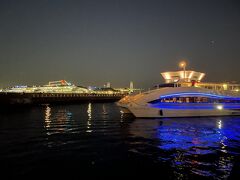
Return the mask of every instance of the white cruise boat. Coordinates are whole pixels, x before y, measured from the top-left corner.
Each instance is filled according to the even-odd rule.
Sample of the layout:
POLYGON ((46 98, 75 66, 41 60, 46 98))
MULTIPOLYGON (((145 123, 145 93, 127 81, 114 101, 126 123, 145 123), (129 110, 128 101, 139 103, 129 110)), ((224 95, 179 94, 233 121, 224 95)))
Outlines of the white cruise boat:
POLYGON ((240 95, 238 92, 240 88, 240 84, 212 83, 200 83, 201 79, 206 75, 203 73, 192 71, 187 71, 183 70, 185 71, 169 72, 162 73, 166 83, 153 90, 135 95, 126 96, 117 103, 119 107, 120 106, 123 113, 132 113, 136 117, 152 118, 171 117, 189 117, 212 116, 223 116, 240 115, 240 95))

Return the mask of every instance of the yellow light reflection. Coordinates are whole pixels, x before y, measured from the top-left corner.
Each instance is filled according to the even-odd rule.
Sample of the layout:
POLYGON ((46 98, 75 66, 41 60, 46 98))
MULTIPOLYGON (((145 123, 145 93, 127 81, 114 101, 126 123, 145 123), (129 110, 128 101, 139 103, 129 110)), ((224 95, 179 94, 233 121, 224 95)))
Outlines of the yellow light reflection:
POLYGON ((45 113, 45 128, 49 128, 51 123, 51 108, 48 106, 46 106, 45 113))
POLYGON ((120 113, 120 121, 122 124, 124 116, 124 112, 122 111, 120 111, 121 115, 120 113))
POLYGON ((92 104, 90 103, 89 102, 87 111, 88 119, 87 124, 87 128, 86 132, 90 133, 93 131, 90 129, 92 124, 91 125, 92 115, 92 104))

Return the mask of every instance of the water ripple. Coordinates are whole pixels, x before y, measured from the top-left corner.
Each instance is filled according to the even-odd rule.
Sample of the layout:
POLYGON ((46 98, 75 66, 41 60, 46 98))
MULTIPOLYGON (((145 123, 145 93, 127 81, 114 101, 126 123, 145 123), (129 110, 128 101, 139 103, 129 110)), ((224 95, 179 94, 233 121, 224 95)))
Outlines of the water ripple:
POLYGON ((191 179, 196 178, 225 179, 238 176, 240 169, 239 163, 240 157, 240 117, 209 118, 141 119, 135 119, 130 115, 120 113, 120 109, 114 103, 87 103, 76 105, 44 105, 40 107, 32 107, 25 109, 13 110, 8 113, 0 113, 0 159, 5 168, 1 171, 13 175, 10 171, 14 171, 16 176, 26 174, 31 174, 42 172, 47 169, 51 169, 51 173, 55 175, 67 175, 76 172, 81 168, 84 175, 90 175, 86 172, 91 171, 91 175, 99 173, 103 176, 107 172, 114 174, 118 173, 121 168, 121 174, 126 176, 131 175, 154 175, 158 174, 160 168, 171 179, 191 179))

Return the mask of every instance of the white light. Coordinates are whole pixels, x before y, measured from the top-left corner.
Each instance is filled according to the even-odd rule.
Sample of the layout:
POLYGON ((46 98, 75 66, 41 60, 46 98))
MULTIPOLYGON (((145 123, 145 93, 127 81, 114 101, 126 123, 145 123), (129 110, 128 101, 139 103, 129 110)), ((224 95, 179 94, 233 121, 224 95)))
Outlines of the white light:
POLYGON ((222 127, 222 121, 220 119, 217 123, 218 128, 221 129, 222 127))
POLYGON ((191 79, 193 75, 194 72, 192 71, 189 76, 189 79, 191 79))
POLYGON ((184 71, 181 71, 180 74, 180 78, 183 79, 184 79, 184 71))
POLYGON ((169 80, 170 78, 171 80, 171 77, 169 73, 165 73, 165 78, 169 80))
POLYGON ((202 73, 201 74, 198 80, 201 81, 202 79, 205 75, 206 74, 202 73))
POLYGON ((221 105, 217 105, 217 107, 215 107, 219 110, 222 110, 223 108, 223 106, 221 105))

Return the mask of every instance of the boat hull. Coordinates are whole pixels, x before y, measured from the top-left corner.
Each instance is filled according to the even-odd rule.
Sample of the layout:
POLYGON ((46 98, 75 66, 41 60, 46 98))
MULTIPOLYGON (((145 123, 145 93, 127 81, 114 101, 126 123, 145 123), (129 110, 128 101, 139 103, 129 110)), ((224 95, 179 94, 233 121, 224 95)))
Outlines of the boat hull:
POLYGON ((131 112, 135 117, 142 118, 158 118, 177 117, 199 117, 218 116, 240 116, 240 110, 236 109, 231 110, 227 109, 220 110, 216 109, 208 109, 204 110, 194 109, 185 110, 181 109, 178 110, 153 108, 145 107, 131 107, 125 108, 127 107, 121 107, 121 109, 126 109, 129 111, 122 111, 127 113, 131 112))

